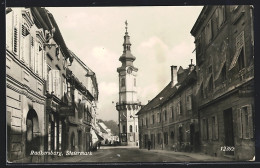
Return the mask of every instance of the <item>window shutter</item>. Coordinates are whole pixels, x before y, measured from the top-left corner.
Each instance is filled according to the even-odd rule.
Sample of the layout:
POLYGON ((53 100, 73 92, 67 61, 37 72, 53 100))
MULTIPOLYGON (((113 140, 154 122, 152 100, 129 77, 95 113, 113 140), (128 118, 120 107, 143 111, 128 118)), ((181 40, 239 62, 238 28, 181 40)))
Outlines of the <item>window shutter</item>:
POLYGON ((53 70, 52 83, 52 89, 55 95, 56 95, 56 91, 57 93, 56 88, 56 82, 57 84, 56 75, 56 70, 53 70))
POLYGON ((250 138, 254 138, 254 127, 253 124, 254 126, 253 122, 253 118, 252 114, 253 114, 252 110, 252 106, 250 104, 248 107, 248 117, 249 131, 249 136, 250 138))
POLYGON ((215 132, 216 136, 215 134, 216 139, 218 139, 219 135, 218 120, 217 116, 215 116, 215 117, 215 132))
POLYGON ((48 76, 48 90, 50 94, 53 90, 52 87, 53 82, 52 79, 53 79, 52 74, 52 72, 54 71, 50 70, 48 76))
POLYGON ((61 83, 61 79, 59 71, 58 72, 58 78, 57 89, 58 87, 57 94, 60 99, 61 97, 61 87, 62 87, 61 83))
POLYGON ((241 116, 242 118, 241 114, 242 110, 240 109, 238 109, 237 114, 238 114, 237 117, 237 122, 238 134, 239 138, 242 138, 242 120, 241 116))
POLYGON ((34 43, 35 45, 34 38, 32 35, 31 40, 31 48, 30 61, 31 61, 30 66, 33 71, 34 71, 34 65, 35 57, 34 52, 35 54, 35 50, 34 43))
POLYGON ((212 120, 210 118, 206 121, 208 121, 208 128, 209 126, 208 130, 209 138, 211 141, 212 137, 212 128, 213 128, 212 124, 212 120))
POLYGON ((20 51, 19 49, 21 48, 19 48, 20 42, 20 28, 19 17, 18 13, 14 13, 14 27, 13 32, 14 30, 13 35, 14 33, 13 47, 13 51, 18 55, 20 51))
POLYGON ((20 29, 21 33, 20 38, 21 36, 20 43, 20 59, 24 61, 24 52, 25 48, 24 50, 25 44, 25 38, 24 34, 25 36, 24 30, 25 32, 24 27, 24 26, 22 23, 20 29))
POLYGON ((13 14, 14 12, 12 11, 7 14, 6 15, 6 49, 10 50, 8 51, 13 51, 13 43, 12 45, 13 37, 13 14))
POLYGON ((39 45, 40 44, 36 43, 35 52, 35 73, 39 74, 38 73, 38 64, 39 54, 39 50, 38 49, 39 45))

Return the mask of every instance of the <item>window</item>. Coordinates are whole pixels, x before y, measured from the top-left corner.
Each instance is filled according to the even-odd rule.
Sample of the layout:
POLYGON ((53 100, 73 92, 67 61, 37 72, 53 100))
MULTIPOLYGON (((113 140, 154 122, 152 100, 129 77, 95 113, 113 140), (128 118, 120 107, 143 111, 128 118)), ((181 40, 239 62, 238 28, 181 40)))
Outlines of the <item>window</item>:
POLYGON ((244 54, 244 50, 243 47, 239 55, 238 60, 238 64, 239 70, 242 70, 245 66, 244 54))
POLYGON ((131 124, 129 127, 130 132, 133 132, 133 128, 131 124))
POLYGON ((24 60, 25 64, 28 65, 30 64, 30 59, 29 61, 30 56, 31 48, 30 42, 31 44, 30 40, 30 36, 29 29, 26 25, 27 24, 22 24, 22 44, 21 48, 22 52, 21 55, 21 59, 24 60))
POLYGON ((124 87, 125 85, 125 78, 122 78, 121 81, 121 87, 124 87))
POLYGON ((174 119, 174 109, 172 105, 171 110, 172 119, 174 119))
POLYGON ((168 142, 168 132, 164 132, 164 144, 166 144, 167 146, 168 142))
POLYGON ((204 98, 204 89, 203 84, 202 82, 200 89, 200 94, 201 98, 204 98))
POLYGON ((217 140, 218 138, 218 125, 217 116, 213 116, 212 119, 212 136, 213 140, 217 140))
POLYGON ((241 124, 240 125, 240 138, 246 139, 253 138, 253 124, 252 113, 252 109, 250 105, 246 105, 248 106, 245 106, 240 109, 240 114, 238 115, 240 115, 239 119, 241 124))
POLYGON ((208 73, 212 73, 212 66, 210 65, 208 69, 208 73))
POLYGON ((144 126, 144 119, 142 117, 141 123, 142 121, 141 125, 144 126))
POLYGON ((201 53, 201 37, 200 35, 197 39, 196 44, 196 53, 199 54, 201 53))
POLYGON ((165 110, 164 113, 164 120, 167 121, 167 110, 165 110))
POLYGON ((181 101, 180 100, 177 104, 176 109, 177 113, 180 115, 182 115, 181 105, 181 101))
POLYGON ((217 10, 218 18, 217 17, 218 21, 218 28, 220 28, 222 26, 225 21, 225 16, 226 18, 225 11, 225 6, 219 6, 217 10))
POLYGON ((208 128, 208 119, 203 119, 202 122, 202 136, 203 140, 208 140, 209 139, 208 128))
POLYGON ((146 125, 148 128, 148 118, 146 116, 146 125))
POLYGON ((213 77, 211 76, 209 80, 208 88, 209 92, 213 91, 213 77))
POLYGON ((136 86, 136 78, 134 78, 134 86, 136 86))
POLYGON ((157 143, 160 144, 161 142, 161 133, 158 133, 157 136, 157 143))
POLYGON ((226 65, 225 63, 221 71, 221 80, 223 83, 226 79, 226 65))
POLYGON ((209 20, 208 24, 206 25, 205 30, 206 44, 209 44, 211 42, 213 34, 212 27, 212 20, 209 20))
POLYGON ((60 71, 58 70, 50 70, 48 74, 48 81, 49 87, 48 85, 49 93, 53 92, 53 94, 57 96, 59 98, 61 98, 61 82, 60 71))
POLYGON ((152 115, 152 124, 156 123, 155 122, 155 117, 156 116, 152 115))
POLYGON ((187 98, 187 103, 186 101, 187 109, 188 110, 192 110, 192 95, 188 95, 187 98))

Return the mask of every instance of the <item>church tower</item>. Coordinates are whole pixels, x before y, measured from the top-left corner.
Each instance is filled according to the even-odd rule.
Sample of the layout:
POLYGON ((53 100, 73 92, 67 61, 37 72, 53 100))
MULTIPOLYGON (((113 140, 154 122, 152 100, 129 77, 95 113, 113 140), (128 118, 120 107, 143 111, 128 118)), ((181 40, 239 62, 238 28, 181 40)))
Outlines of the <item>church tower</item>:
POLYGON ((128 24, 126 20, 125 24, 126 26, 125 28, 126 30, 124 38, 123 49, 123 53, 119 59, 122 63, 121 67, 117 68, 117 71, 119 75, 119 102, 115 105, 118 112, 119 120, 119 138, 121 145, 135 146, 139 146, 138 129, 138 116, 135 114, 141 109, 141 104, 137 98, 137 75, 138 69, 133 64, 136 58, 136 57, 132 55, 131 50, 130 36, 129 36, 127 31, 128 27, 127 28, 128 24))

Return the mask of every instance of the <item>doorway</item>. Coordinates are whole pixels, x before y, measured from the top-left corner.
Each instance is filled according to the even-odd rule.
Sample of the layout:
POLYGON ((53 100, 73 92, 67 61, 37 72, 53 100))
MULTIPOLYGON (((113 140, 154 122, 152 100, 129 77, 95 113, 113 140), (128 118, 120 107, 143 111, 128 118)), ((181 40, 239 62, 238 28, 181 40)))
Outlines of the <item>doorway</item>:
POLYGON ((34 111, 36 110, 30 109, 27 115, 26 122, 26 154, 29 155, 31 150, 38 151, 40 146, 40 136, 39 125, 37 113, 34 111))
MULTIPOLYGON (((225 142, 225 146, 230 147, 234 147, 234 136, 233 127, 233 123, 232 108, 230 108, 228 109, 223 111, 224 122, 224 126, 225 142)), ((228 155, 234 155, 234 151, 225 151, 225 154, 228 155)))

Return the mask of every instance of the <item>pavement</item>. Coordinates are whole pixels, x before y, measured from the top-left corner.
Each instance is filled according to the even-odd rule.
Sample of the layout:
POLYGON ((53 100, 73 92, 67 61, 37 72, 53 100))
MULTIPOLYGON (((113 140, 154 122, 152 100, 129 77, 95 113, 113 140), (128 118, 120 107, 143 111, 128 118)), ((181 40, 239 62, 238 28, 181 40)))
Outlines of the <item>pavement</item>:
POLYGON ((219 161, 223 162, 227 162, 234 161, 228 158, 216 157, 209 156, 201 153, 178 152, 163 150, 155 150, 139 149, 138 147, 120 146, 103 146, 96 151, 91 153, 91 155, 80 155, 74 156, 58 157, 48 163, 71 163, 75 162, 90 163, 120 163, 118 162, 124 163, 139 162, 137 163, 150 162, 166 162, 170 163, 183 162, 219 162, 219 161))

